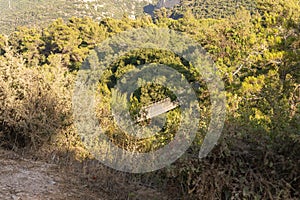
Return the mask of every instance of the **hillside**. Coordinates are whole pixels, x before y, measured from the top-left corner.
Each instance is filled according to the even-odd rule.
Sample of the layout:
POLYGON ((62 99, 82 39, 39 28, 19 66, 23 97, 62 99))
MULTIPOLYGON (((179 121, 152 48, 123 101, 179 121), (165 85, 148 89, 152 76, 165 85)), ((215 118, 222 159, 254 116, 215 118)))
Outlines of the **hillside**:
MULTIPOLYGON (((195 1, 185 2, 175 8, 156 10, 154 18, 147 16, 112 17, 99 20, 97 12, 87 11, 95 2, 77 2, 35 0, 31 1, 25 0, 13 4, 12 0, 0 1, 5 14, 1 13, 3 25, 1 30, 9 32, 19 25, 26 25, 7 35, 0 35, 0 199, 126 199, 130 200, 151 199, 184 199, 188 200, 217 199, 283 199, 300 200, 300 0, 257 0, 259 12, 253 14, 249 1, 204 1, 197 7, 195 1), (170 111, 167 105, 158 110, 163 101, 180 105, 170 111), (65 19, 73 15, 78 15, 67 20, 59 19, 49 22, 59 16, 65 19), (182 16, 175 20, 171 12, 182 16), (154 114, 149 115, 150 108, 156 108, 154 114), (241 2, 246 9, 241 9, 237 2, 241 2), (203 16, 197 16, 197 8, 203 16)), ((124 3, 107 9, 114 15, 114 8, 122 16, 124 3)), ((154 9, 156 4, 144 3, 154 9)))
POLYGON ((1 10, 0 15, 0 33, 8 34, 17 27, 22 26, 27 26, 34 27, 47 25, 50 22, 58 18, 68 19, 73 16, 80 17, 89 16, 95 20, 99 20, 106 17, 119 18, 126 14, 130 17, 133 18, 140 15, 144 12, 149 14, 154 15, 153 11, 164 7, 168 9, 169 16, 176 18, 180 17, 185 12, 190 9, 197 18, 223 18, 234 14, 243 7, 251 11, 256 10, 255 1, 247 0, 166 0, 116 0, 112 1, 106 0, 70 0, 72 1, 60 0, 55 1, 53 0, 32 0, 0 0, 0 6, 1 10))
POLYGON ((197 18, 222 18, 227 17, 231 15, 233 15, 242 7, 243 7, 251 11, 255 10, 256 8, 256 1, 250 0, 182 0, 181 5, 175 9, 178 11, 186 10, 187 8, 191 9, 194 14, 197 18))
POLYGON ((241 8, 245 8, 251 12, 255 11, 257 9, 256 5, 256 1, 246 0, 184 0, 178 1, 176 0, 172 1, 164 0, 160 0, 156 6, 158 8, 164 7, 169 8, 167 13, 171 18, 177 19, 181 17, 187 10, 191 10, 194 16, 199 19, 202 18, 225 18, 233 15, 237 13, 241 8))
POLYGON ((255 1, 247 0, 166 0, 116 0, 112 1, 106 0, 73 0, 69 1, 63 0, 48 0, 50 1, 42 0, 14 0, 0 0, 0 6, 1 10, 0 15, 0 33, 8 34, 17 27, 22 26, 27 26, 34 27, 47 25, 50 22, 58 18, 68 19, 73 16, 80 17, 88 16, 95 20, 99 20, 106 17, 119 18, 126 14, 131 18, 141 15, 145 12, 154 16, 154 11, 163 7, 168 8, 168 12, 170 17, 176 18, 180 17, 183 13, 190 9, 197 18, 223 18, 234 14, 243 7, 251 11, 256 10, 255 1))
POLYGON ((75 16, 79 17, 88 16, 98 20, 104 17, 110 17, 119 18, 126 13, 133 18, 143 12, 143 7, 153 2, 150 0, 116 0, 112 1, 108 0, 72 0, 68 1, 64 0, 6 0, 0 0, 0 33, 9 33, 17 27, 20 26, 43 26, 58 18, 66 19, 75 16))

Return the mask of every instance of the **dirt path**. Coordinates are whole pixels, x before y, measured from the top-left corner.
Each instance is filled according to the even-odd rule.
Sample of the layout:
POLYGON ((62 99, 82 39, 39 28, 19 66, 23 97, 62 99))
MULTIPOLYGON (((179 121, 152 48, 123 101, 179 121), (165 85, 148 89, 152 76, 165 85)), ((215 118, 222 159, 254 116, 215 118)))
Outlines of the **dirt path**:
POLYGON ((77 182, 72 180, 72 178, 76 179, 76 177, 70 177, 70 175, 65 173, 61 173, 61 171, 57 165, 44 163, 45 162, 36 161, 25 159, 12 152, 0 150, 0 200, 13 200, 42 199, 40 200, 49 199, 107 199, 105 196, 100 198, 95 194, 79 184, 73 184, 77 182))

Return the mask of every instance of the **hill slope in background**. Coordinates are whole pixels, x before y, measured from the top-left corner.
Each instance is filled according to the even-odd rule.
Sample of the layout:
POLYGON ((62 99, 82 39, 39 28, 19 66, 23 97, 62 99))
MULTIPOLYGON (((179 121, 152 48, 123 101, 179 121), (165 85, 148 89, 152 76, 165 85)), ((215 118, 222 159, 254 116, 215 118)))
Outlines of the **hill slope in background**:
POLYGON ((168 8, 172 8, 178 4, 180 4, 181 0, 159 0, 159 1, 156 6, 157 8, 161 8, 163 7, 168 8))
POLYGON ((150 14, 154 18, 161 16, 167 16, 174 19, 178 19, 182 17, 189 9, 197 19, 204 18, 216 18, 214 19, 225 18, 231 16, 235 14, 242 8, 249 10, 252 13, 257 10, 257 5, 256 0, 252 1, 253 0, 159 0, 155 6, 151 4, 144 7, 144 12, 150 14), (157 10, 163 8, 167 8, 167 11, 163 9, 164 10, 157 10))
POLYGON ((55 19, 60 18, 67 19, 73 16, 81 17, 88 16, 99 21, 101 18, 108 17, 119 18, 126 14, 127 14, 132 18, 145 12, 154 16, 154 9, 158 9, 164 7, 169 8, 170 16, 177 18, 188 9, 192 11, 196 18, 221 18, 235 14, 241 7, 251 10, 255 9, 255 1, 249 0, 158 0, 112 0, 114 1, 106 0, 48 0, 0 0, 0 33, 8 34, 9 33, 19 26, 42 26, 48 24, 55 19))
POLYGON ((253 11, 257 9, 255 0, 211 0, 173 0, 173 4, 168 4, 169 0, 160 0, 156 7, 160 8, 161 7, 168 7, 172 8, 174 5, 174 8, 169 11, 168 15, 175 19, 180 18, 180 16, 188 10, 191 10, 195 17, 199 19, 200 18, 224 18, 236 14, 242 7, 248 10, 253 11), (159 6, 163 4, 168 6, 159 6))
POLYGON ((0 33, 9 33, 17 27, 20 26, 39 26, 47 24, 51 21, 58 18, 66 19, 75 16, 79 17, 88 16, 94 19, 99 19, 105 17, 110 17, 119 18, 126 13, 131 17, 142 14, 144 5, 145 6, 149 4, 154 0, 83 0, 11 0, 0 0, 0 33))

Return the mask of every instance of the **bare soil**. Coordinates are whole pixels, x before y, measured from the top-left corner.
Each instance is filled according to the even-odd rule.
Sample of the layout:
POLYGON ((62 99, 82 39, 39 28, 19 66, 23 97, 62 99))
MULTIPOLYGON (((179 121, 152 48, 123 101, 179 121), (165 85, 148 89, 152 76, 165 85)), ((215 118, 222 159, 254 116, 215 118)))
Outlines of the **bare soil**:
POLYGON ((75 176, 62 171, 62 170, 57 164, 50 164, 40 161, 36 161, 29 159, 23 158, 12 151, 0 150, 0 200, 7 200, 48 199, 108 199, 104 193, 101 197, 97 194, 80 184, 80 180, 75 176))
POLYGON ((166 195, 151 187, 144 186, 139 183, 131 182, 126 179, 126 174, 118 173, 99 165, 99 163, 91 161, 83 162, 64 162, 64 165, 54 162, 45 156, 44 159, 32 156, 18 154, 12 151, 4 150, 0 148, 0 200, 57 200, 66 199, 75 200, 79 199, 98 200, 118 200, 122 199, 127 200, 154 199, 165 200, 169 199, 166 195))

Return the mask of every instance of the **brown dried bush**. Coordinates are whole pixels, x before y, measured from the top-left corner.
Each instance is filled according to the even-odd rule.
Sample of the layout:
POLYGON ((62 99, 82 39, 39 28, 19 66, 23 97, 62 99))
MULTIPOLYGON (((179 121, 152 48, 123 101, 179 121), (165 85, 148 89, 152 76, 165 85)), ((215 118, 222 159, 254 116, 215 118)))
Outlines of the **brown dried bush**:
POLYGON ((45 141, 49 139, 51 135, 67 127, 71 124, 71 96, 72 78, 71 74, 67 73, 67 69, 62 68, 59 64, 60 60, 59 56, 50 57, 49 62, 51 64, 46 64, 42 67, 27 67, 22 58, 15 56, 10 50, 4 55, 0 57, 0 135, 1 141, 0 145, 8 148, 25 147, 31 146, 36 147, 40 145, 45 141))

